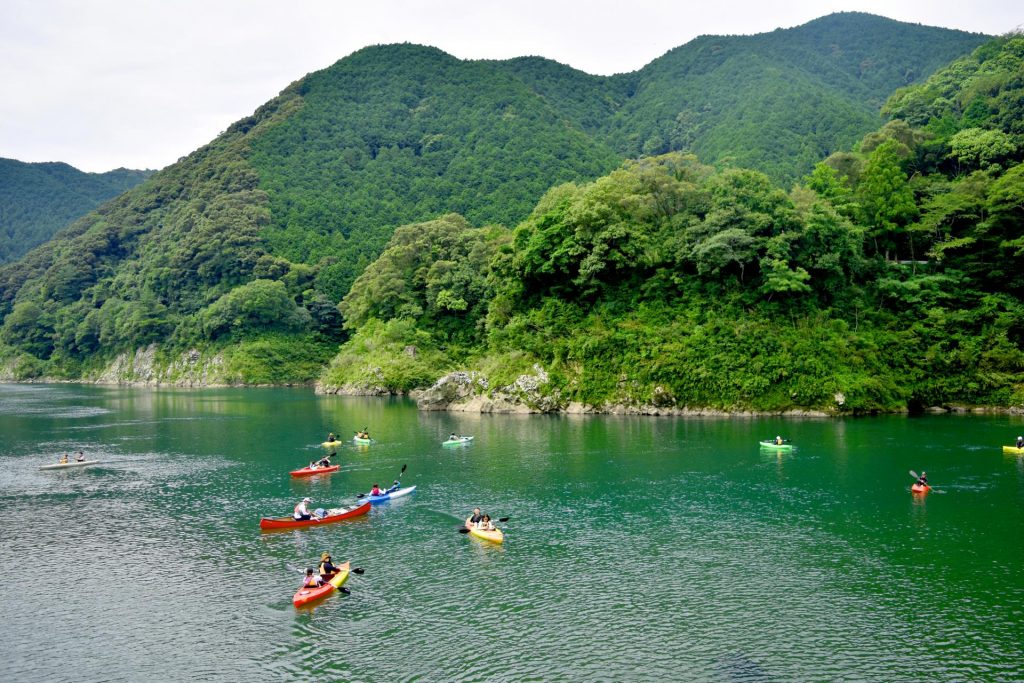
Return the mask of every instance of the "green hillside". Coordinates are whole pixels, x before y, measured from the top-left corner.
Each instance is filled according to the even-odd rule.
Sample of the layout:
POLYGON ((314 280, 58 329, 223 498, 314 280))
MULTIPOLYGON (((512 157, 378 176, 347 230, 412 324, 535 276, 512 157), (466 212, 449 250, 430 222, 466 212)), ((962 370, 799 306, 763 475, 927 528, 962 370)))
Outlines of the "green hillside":
MULTIPOLYGON (((119 354, 157 343, 155 364, 179 379, 254 383, 313 380, 349 332, 341 324, 355 310, 338 304, 364 269, 383 252, 398 225, 432 221, 456 211, 472 226, 514 225, 527 218, 547 189, 566 183, 580 186, 613 170, 650 138, 648 126, 673 129, 695 86, 688 83, 700 69, 678 70, 679 60, 705 64, 708 39, 698 39, 633 74, 597 78, 544 59, 464 62, 433 48, 399 44, 367 48, 297 82, 203 148, 72 225, 58 237, 0 270, 0 353, 12 375, 95 376, 119 354)), ((704 71, 745 87, 751 101, 735 100, 733 87, 718 85, 717 109, 702 111, 700 125, 718 121, 690 144, 733 130, 726 156, 744 154, 781 179, 807 168, 835 148, 815 143, 794 156, 783 146, 760 152, 768 140, 784 140, 778 127, 795 126, 794 141, 805 137, 792 114, 796 110, 826 133, 852 139, 875 126, 867 115, 886 95, 891 76, 863 78, 860 86, 830 84, 849 59, 816 71, 779 47, 793 41, 757 36, 722 40, 743 47, 721 65, 711 60, 704 71), (752 48, 764 41, 776 45, 776 53, 752 48)), ((982 37, 871 18, 873 31, 853 55, 876 54, 894 64, 881 70, 909 77, 922 72, 937 54, 955 54, 982 37), (888 28, 909 43, 901 53, 897 39, 884 40, 888 28)), ((485 293, 460 275, 448 285, 435 263, 418 277, 449 293, 426 308, 444 326, 460 311, 475 311, 485 293)), ((816 36, 823 46, 843 27, 856 28, 866 15, 834 15, 781 36, 816 36)), ((803 56, 822 47, 801 47, 803 56)), ((649 201, 640 193, 627 201, 649 201)))
POLYGON ((949 404, 1024 406, 1024 286, 1015 274, 1024 260, 1024 36, 991 41, 918 86, 900 90, 885 107, 894 119, 862 140, 855 151, 835 154, 788 193, 757 171, 712 168, 679 153, 635 161, 596 181, 553 187, 512 234, 475 230, 457 219, 401 228, 383 254, 358 280, 340 306, 354 335, 322 378, 326 387, 423 387, 449 370, 471 370, 425 396, 433 402, 478 396, 547 411, 577 404, 652 412, 682 408, 848 411, 902 410, 949 404), (466 259, 469 248, 491 259, 471 277, 441 278, 466 259), (418 260, 403 256, 413 238, 421 240, 418 260))
POLYGON ((104 173, 85 173, 63 163, 27 163, 0 157, 0 263, 13 261, 52 237, 56 232, 108 200, 137 185, 147 178, 153 172, 117 169, 104 173))

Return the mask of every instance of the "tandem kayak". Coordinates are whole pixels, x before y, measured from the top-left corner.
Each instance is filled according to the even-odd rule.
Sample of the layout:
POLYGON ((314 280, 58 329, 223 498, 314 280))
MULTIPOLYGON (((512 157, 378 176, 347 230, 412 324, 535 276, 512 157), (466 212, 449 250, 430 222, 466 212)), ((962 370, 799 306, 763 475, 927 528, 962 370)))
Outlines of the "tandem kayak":
POLYGON ((297 470, 291 471, 290 474, 293 477, 302 477, 330 473, 340 470, 340 465, 332 465, 332 466, 312 468, 308 466, 297 470))
POLYGON ((770 440, 765 441, 760 441, 759 443, 762 448, 774 449, 783 450, 792 450, 793 444, 788 443, 778 444, 770 440))
POLYGON ((376 496, 366 494, 365 498, 369 503, 374 504, 385 502, 389 500, 407 495, 413 492, 416 488, 416 485, 410 487, 402 488, 376 496))
POLYGON ((474 438, 473 436, 465 436, 455 439, 449 439, 443 442, 442 441, 442 446, 453 446, 466 444, 472 442, 474 438))
POLYGON ((931 489, 931 487, 927 485, 921 485, 916 483, 911 486, 911 493, 921 494, 928 493, 931 489))
POLYGON ((1003 445, 1002 449, 1004 453, 1008 453, 1020 455, 1024 455, 1024 448, 1018 448, 1015 446, 1007 446, 1003 445))
POLYGON ((315 588, 302 588, 293 596, 293 604, 297 607, 302 606, 325 597, 344 584, 348 578, 350 573, 350 561, 346 562, 338 566, 339 571, 323 585, 315 588))
POLYGON ((344 444, 345 442, 337 440, 333 441, 326 441, 321 444, 324 447, 332 448, 336 448, 344 444))
POLYGON ((101 462, 93 460, 94 461, 74 461, 66 463, 59 463, 41 466, 38 468, 41 470, 50 470, 63 469, 77 467, 81 467, 98 464, 101 462))
POLYGON ((352 441, 356 444, 364 445, 368 445, 374 442, 369 438, 353 437, 352 441))
POLYGON ((322 518, 314 518, 307 520, 297 520, 291 516, 275 518, 261 518, 259 527, 263 530, 288 529, 313 526, 332 523, 367 514, 372 506, 368 501, 355 507, 351 508, 332 509, 328 511, 328 515, 322 518))
POLYGON ((488 530, 475 528, 477 527, 470 525, 466 527, 469 531, 469 534, 478 538, 495 543, 499 544, 503 542, 504 535, 500 529, 488 530))

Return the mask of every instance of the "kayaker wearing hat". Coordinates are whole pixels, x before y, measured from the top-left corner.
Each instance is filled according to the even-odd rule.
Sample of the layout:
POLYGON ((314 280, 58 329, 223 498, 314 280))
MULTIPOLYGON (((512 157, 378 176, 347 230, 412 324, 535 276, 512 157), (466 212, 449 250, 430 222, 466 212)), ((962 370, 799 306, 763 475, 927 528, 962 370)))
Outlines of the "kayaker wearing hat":
POLYGON ((307 508, 307 503, 311 503, 311 498, 307 497, 294 507, 293 518, 298 521, 307 520, 312 519, 312 515, 307 508))
POLYGON ((1024 436, 1019 435, 1016 440, 1016 447, 1019 449, 1024 448, 1024 436))
POLYGON ((321 556, 321 561, 319 567, 319 572, 322 579, 326 581, 334 576, 339 570, 337 566, 333 564, 331 556, 328 552, 324 551, 321 556))

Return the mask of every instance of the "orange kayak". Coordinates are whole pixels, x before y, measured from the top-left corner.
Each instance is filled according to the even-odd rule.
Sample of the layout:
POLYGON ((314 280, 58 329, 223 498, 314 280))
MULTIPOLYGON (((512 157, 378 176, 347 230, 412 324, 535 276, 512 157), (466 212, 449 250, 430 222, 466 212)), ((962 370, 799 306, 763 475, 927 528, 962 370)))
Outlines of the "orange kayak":
POLYGON ((340 470, 340 465, 334 465, 326 467, 318 467, 314 468, 306 467, 289 472, 292 477, 298 477, 311 476, 334 472, 340 470))
POLYGON ((916 483, 911 486, 912 493, 916 493, 921 494, 929 492, 931 489, 931 487, 927 485, 920 485, 916 483))
POLYGON ((308 588, 304 587, 294 594, 293 601, 294 606, 298 607, 320 599, 325 597, 344 584, 348 577, 350 572, 350 561, 346 562, 338 566, 339 571, 334 576, 321 586, 314 588, 308 588))

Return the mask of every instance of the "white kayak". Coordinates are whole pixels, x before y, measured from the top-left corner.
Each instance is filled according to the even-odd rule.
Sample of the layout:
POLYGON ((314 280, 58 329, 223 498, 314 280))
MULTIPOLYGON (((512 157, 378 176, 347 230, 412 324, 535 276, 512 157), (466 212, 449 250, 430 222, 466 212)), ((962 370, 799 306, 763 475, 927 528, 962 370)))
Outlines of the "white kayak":
POLYGON ((50 470, 63 469, 77 467, 81 467, 98 464, 101 462, 93 460, 91 461, 87 460, 85 461, 73 461, 66 463, 57 463, 48 465, 40 466, 39 470, 50 470))

